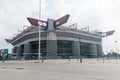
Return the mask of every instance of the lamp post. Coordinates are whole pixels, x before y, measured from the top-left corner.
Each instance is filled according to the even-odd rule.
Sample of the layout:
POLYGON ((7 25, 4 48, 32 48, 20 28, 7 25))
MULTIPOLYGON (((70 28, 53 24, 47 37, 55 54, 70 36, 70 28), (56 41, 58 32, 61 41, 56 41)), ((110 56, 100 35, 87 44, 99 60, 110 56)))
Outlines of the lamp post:
POLYGON ((117 53, 116 54, 116 64, 117 62, 117 54, 119 54, 119 50, 117 46, 117 41, 115 41, 117 53))
POLYGON ((82 59, 81 52, 81 40, 79 36, 79 45, 80 49, 79 53, 80 63, 82 63, 82 59))
MULTIPOLYGON (((41 52, 40 54, 41 48, 41 21, 38 21, 39 27, 39 43, 38 56, 38 64, 40 62, 40 58, 41 52)), ((41 0, 39 0, 39 20, 41 20, 41 0)))

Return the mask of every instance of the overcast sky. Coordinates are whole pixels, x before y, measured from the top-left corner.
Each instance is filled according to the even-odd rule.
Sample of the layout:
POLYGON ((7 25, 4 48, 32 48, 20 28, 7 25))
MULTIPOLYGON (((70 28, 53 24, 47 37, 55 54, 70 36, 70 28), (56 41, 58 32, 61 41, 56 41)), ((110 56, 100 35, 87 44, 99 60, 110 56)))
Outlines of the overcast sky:
MULTIPOLYGON (((67 26, 74 23, 77 23, 79 29, 85 27, 89 27, 91 31, 93 30, 106 31, 113 30, 117 31, 114 34, 114 35, 104 38, 103 39, 102 44, 103 42, 103 48, 104 52, 109 51, 115 50, 116 52, 116 46, 117 46, 119 50, 120 44, 120 8, 120 0, 42 0, 42 18, 43 20, 47 20, 47 18, 51 18, 56 19, 66 14, 70 14, 70 17, 68 22, 69 23, 63 24, 67 26), (117 41, 117 44, 115 44, 115 41, 117 41)), ((39 0, 0 0, 0 48, 8 48, 12 47, 12 46, 4 41, 5 38, 9 38, 11 37, 19 31, 17 30, 22 30, 24 25, 30 25, 26 18, 29 17, 38 18, 39 6, 39 0)))

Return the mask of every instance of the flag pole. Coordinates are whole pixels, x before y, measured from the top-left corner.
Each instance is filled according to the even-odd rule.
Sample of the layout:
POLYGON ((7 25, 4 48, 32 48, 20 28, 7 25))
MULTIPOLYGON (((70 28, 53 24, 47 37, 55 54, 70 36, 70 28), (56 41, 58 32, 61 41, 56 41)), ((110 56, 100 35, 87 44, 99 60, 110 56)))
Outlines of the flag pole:
MULTIPOLYGON (((38 57, 38 63, 40 62, 40 58, 41 52, 40 54, 41 48, 41 44, 40 46, 41 42, 41 22, 40 21, 38 22, 39 26, 39 44, 38 57)), ((39 20, 41 20, 41 0, 39 0, 39 20)))

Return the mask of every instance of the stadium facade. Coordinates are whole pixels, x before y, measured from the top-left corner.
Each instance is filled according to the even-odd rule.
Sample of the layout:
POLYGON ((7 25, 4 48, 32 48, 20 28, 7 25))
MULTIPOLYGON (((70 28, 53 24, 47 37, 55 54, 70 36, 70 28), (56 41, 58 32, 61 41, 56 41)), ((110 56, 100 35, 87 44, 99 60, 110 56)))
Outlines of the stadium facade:
MULTIPOLYGON (((76 58, 81 55, 84 57, 96 57, 101 56, 103 55, 102 44, 102 35, 97 33, 90 32, 85 28, 81 30, 78 30, 74 24, 72 27, 68 27, 62 26, 61 25, 67 22, 67 20, 69 17, 69 15, 66 15, 61 18, 57 20, 49 19, 46 21, 41 21, 43 24, 41 28, 41 52, 41 56, 43 56, 46 58, 66 58, 69 56, 73 57, 71 58, 76 58)), ((39 20, 31 18, 27 18, 28 20, 31 24, 31 26, 26 29, 10 40, 9 39, 9 43, 10 43, 14 46, 12 51, 14 52, 12 53, 16 53, 17 57, 23 57, 26 59, 37 58, 38 56, 38 50, 39 44, 38 46, 39 40, 39 27, 38 22, 39 20)))

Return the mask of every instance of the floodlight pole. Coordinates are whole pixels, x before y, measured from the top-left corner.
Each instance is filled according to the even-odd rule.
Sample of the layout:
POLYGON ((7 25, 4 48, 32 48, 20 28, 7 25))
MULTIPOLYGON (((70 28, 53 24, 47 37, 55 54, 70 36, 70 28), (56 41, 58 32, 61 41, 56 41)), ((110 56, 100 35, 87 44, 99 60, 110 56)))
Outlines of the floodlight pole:
POLYGON ((80 63, 82 63, 82 59, 81 52, 81 38, 79 36, 79 49, 80 49, 79 53, 80 63))
MULTIPOLYGON (((41 48, 41 22, 40 21, 38 22, 39 26, 39 44, 38 57, 38 64, 40 62, 40 58, 41 52, 40 54, 41 48)), ((41 0, 39 0, 39 20, 41 20, 41 0)))
POLYGON ((116 63, 117 63, 117 59, 118 55, 117 54, 119 54, 119 50, 117 46, 117 41, 115 41, 117 53, 116 51, 116 63))

